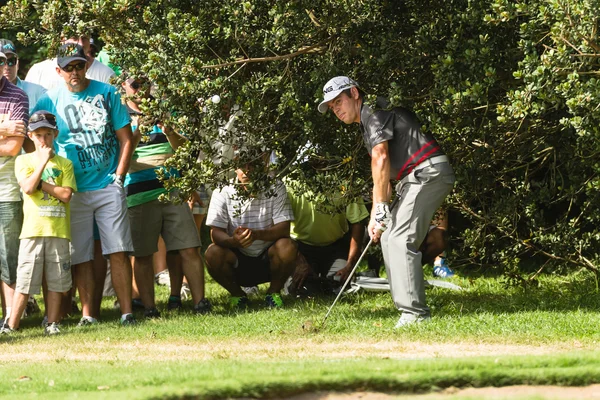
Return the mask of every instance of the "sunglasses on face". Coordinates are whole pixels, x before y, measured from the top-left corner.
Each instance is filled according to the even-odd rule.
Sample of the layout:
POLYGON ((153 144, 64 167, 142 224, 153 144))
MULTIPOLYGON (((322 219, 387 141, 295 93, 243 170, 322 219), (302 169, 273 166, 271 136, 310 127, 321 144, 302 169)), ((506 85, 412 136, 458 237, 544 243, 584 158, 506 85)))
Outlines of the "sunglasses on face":
POLYGON ((146 86, 147 84, 147 82, 143 81, 139 81, 135 80, 135 81, 129 83, 130 88, 134 90, 138 90, 141 88, 146 86))
POLYGON ((7 65, 10 67, 16 66, 18 59, 14 57, 5 60, 3 59, 0 60, 0 65, 7 65))
POLYGON ((80 62, 82 63, 73 64, 75 65, 70 64, 61 69, 64 71, 69 73, 73 71, 74 70, 80 71, 83 70, 86 64, 85 62, 80 62))
POLYGON ((52 114, 45 114, 39 113, 41 114, 35 114, 30 117, 29 122, 31 124, 37 123, 41 121, 48 121, 51 125, 56 125, 56 117, 52 114))

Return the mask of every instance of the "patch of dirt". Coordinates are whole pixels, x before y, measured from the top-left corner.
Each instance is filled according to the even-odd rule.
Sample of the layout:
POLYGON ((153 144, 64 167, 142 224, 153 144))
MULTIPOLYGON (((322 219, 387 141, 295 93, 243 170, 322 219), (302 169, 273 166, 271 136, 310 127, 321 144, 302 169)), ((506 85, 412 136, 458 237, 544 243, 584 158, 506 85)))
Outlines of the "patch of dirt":
MULTIPOLYGON (((494 356, 511 355, 542 355, 573 351, 573 343, 565 342, 540 346, 514 344, 461 342, 427 343, 416 341, 409 342, 401 340, 374 340, 362 339, 358 341, 333 339, 315 338, 276 338, 271 337, 260 340, 256 339, 244 341, 236 339, 222 339, 208 338, 195 341, 142 338, 136 341, 122 342, 108 338, 106 340, 56 341, 49 347, 45 341, 34 342, 26 341, 0 344, 1 363, 31 361, 36 362, 52 360, 111 361, 125 360, 129 361, 172 360, 206 360, 230 358, 256 360, 281 359, 301 360, 338 359, 365 357, 374 357, 394 359, 421 359, 447 357, 494 356)), ((581 344, 577 349, 586 349, 581 344)))
POLYGON ((455 398, 466 399, 523 399, 527 398, 546 399, 600 399, 600 385, 594 385, 582 387, 538 386, 528 386, 520 385, 519 386, 472 388, 464 389, 450 388, 438 393, 422 395, 400 395, 372 392, 350 392, 346 393, 332 392, 321 392, 307 393, 286 398, 285 400, 388 400, 394 399, 405 400, 432 400, 436 399, 445 400, 450 400, 455 398))

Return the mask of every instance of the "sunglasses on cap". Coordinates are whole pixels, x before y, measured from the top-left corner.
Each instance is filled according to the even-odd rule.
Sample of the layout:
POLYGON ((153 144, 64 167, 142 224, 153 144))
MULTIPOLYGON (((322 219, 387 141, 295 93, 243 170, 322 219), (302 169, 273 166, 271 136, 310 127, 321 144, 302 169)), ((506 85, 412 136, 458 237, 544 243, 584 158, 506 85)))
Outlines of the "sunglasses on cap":
POLYGON ((73 71, 74 70, 80 71, 84 69, 86 64, 85 62, 79 62, 81 63, 74 64, 70 64, 66 66, 63 68, 61 67, 62 70, 69 73, 73 71))
POLYGON ((43 121, 48 121, 51 125, 56 125, 56 118, 53 114, 39 113, 35 113, 37 114, 33 114, 30 118, 28 123, 33 124, 43 121))
POLYGON ((13 58, 5 59, 0 59, 0 66, 9 65, 7 66, 11 67, 16 65, 18 60, 16 57, 11 57, 13 58))

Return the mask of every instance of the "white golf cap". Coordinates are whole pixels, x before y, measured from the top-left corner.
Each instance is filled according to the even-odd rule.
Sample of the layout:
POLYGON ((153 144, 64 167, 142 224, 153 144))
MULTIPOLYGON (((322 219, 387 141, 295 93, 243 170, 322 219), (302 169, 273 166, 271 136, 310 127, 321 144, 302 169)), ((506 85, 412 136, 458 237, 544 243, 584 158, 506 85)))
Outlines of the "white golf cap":
POLYGON ((324 85, 323 89, 323 93, 324 97, 323 101, 319 104, 318 109, 322 113, 326 113, 328 109, 328 102, 334 99, 341 93, 345 90, 354 87, 359 87, 358 83, 350 78, 345 76, 338 76, 331 79, 324 85))

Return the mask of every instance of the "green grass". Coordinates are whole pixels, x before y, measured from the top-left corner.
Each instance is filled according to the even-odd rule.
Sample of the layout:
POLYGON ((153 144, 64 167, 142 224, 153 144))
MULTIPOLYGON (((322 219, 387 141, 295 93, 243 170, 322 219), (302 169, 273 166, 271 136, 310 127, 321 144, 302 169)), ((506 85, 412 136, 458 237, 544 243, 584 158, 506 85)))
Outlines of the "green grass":
MULTIPOLYGON (((118 325, 118 312, 111 309, 112 298, 103 302, 104 322, 88 329, 76 329, 76 317, 64 322, 63 335, 53 338, 44 337, 39 324, 41 316, 23 320, 21 332, 9 338, 0 337, 0 395, 34 397, 38 396, 136 398, 196 396, 211 398, 238 396, 278 396, 316 390, 372 390, 419 393, 450 387, 526 384, 582 385, 600 382, 600 352, 595 350, 600 340, 600 301, 594 277, 589 272, 582 271, 566 276, 541 276, 536 288, 505 287, 498 278, 454 278, 453 282, 466 288, 461 293, 439 288, 427 289, 433 316, 432 322, 397 331, 392 329, 399 315, 393 307, 389 293, 361 292, 343 297, 333 311, 325 327, 317 331, 303 329, 302 324, 309 320, 317 326, 334 298, 297 300, 286 298, 286 307, 280 310, 267 310, 262 305, 263 293, 254 299, 248 312, 234 312, 228 309, 228 296, 212 282, 208 284, 208 293, 215 306, 214 312, 206 316, 196 316, 188 312, 171 314, 164 311, 161 320, 143 322, 135 327, 125 328, 118 325), (26 375, 30 380, 17 380, 26 375)), ((159 308, 164 308, 168 292, 158 287, 159 308)))

